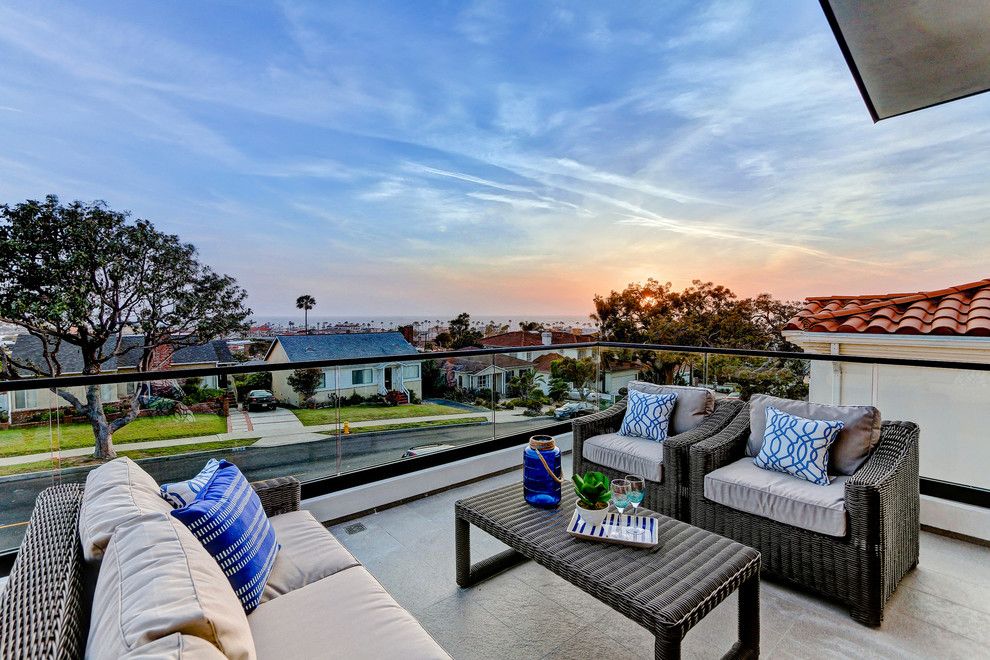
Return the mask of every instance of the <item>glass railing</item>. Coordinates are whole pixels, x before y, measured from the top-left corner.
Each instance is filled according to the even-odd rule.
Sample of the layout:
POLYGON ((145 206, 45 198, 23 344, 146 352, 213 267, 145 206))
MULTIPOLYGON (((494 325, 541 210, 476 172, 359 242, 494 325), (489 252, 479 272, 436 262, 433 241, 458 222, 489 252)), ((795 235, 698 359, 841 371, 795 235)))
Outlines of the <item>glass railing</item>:
POLYGON ((605 408, 624 396, 630 380, 707 386, 719 396, 746 399, 757 393, 828 403, 877 406, 885 419, 911 420, 921 425, 921 489, 988 505, 990 450, 983 430, 990 427, 990 365, 785 353, 771 353, 597 342, 593 343, 427 353, 393 357, 227 366, 207 369, 0 382, 0 553, 17 549, 38 493, 55 482, 81 482, 100 461, 92 457, 96 440, 92 423, 48 387, 55 385, 84 400, 88 387, 96 387, 109 424, 132 417, 111 435, 116 454, 137 460, 159 483, 190 478, 213 456, 237 464, 250 480, 292 475, 304 483, 304 498, 520 444, 534 433, 568 431, 571 420, 605 408), (257 394, 259 390, 273 393, 275 402, 257 394))

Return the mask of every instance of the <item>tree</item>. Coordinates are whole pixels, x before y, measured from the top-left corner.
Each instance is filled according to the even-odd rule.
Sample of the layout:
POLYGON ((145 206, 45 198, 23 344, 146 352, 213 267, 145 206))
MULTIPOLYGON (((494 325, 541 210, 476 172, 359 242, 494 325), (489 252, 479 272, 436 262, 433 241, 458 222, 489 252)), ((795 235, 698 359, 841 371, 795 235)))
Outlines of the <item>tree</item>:
POLYGON ((557 401, 563 400, 566 396, 570 388, 567 381, 561 378, 551 378, 549 385, 549 395, 552 400, 557 401))
POLYGON ((456 349, 476 345, 483 337, 482 332, 472 327, 470 316, 467 312, 458 315, 456 318, 449 321, 447 331, 437 335, 436 342, 440 345, 452 349, 456 349))
MULTIPOLYGON (((608 341, 765 350, 798 350, 783 338, 779 330, 799 309, 798 304, 777 300, 765 293, 752 298, 741 299, 727 287, 697 280, 681 292, 675 291, 670 283, 662 284, 651 278, 645 284, 633 283, 620 292, 613 291, 607 296, 596 296, 594 300, 596 311, 591 317, 598 322, 601 338, 608 341)), ((628 351, 620 354, 603 353, 603 363, 613 359, 637 359, 645 365, 644 377, 662 383, 672 383, 678 374, 690 374, 701 359, 697 354, 649 351, 628 351)), ((777 378, 783 378, 782 368, 791 371, 794 377, 804 377, 794 371, 793 361, 763 360, 758 365, 764 381, 767 373, 775 373, 777 378)), ((753 369, 753 362, 733 362, 737 369, 753 369)), ((726 372, 724 376, 731 379, 733 374, 726 372)))
POLYGON ((544 329, 544 325, 537 321, 520 321, 518 324, 521 330, 524 332, 542 331, 544 329))
MULTIPOLYGON (((31 200, 12 206, 0 205, 0 262, 4 268, 4 278, 0 279, 0 320, 23 328, 41 342, 41 363, 16 362, 9 354, 0 358, 0 370, 7 379, 31 375, 62 376, 64 350, 78 350, 84 375, 100 374, 108 362, 133 350, 141 351, 137 366, 142 372, 157 366, 153 357, 162 352, 201 343, 244 329, 251 310, 244 306, 247 294, 230 276, 217 274, 198 261, 195 248, 173 235, 160 232, 146 219, 130 220, 129 213, 110 210, 104 202, 62 204, 51 194, 42 202, 31 200), (124 345, 124 335, 139 334, 145 338, 140 346, 124 345)), ((89 420, 95 439, 94 457, 105 460, 115 457, 112 434, 133 420, 140 410, 141 396, 133 395, 124 416, 108 422, 98 384, 85 388, 85 402, 68 390, 56 389, 58 395, 89 420)))
POLYGON ((323 380, 323 373, 321 369, 315 368, 308 369, 298 369, 293 371, 287 378, 287 384, 296 392, 300 395, 301 402, 309 404, 314 397, 316 392, 323 380))
POLYGON ((531 370, 524 370, 510 380, 508 384, 511 391, 522 400, 523 405, 532 410, 537 410, 541 408, 544 400, 544 396, 542 391, 535 381, 535 372, 531 370))
POLYGON ((551 362, 551 373, 553 378, 557 378, 570 383, 578 390, 580 400, 584 401, 587 396, 588 385, 595 382, 597 374, 597 365, 593 358, 576 358, 563 357, 551 362))
POLYGON ((304 325, 305 331, 308 335, 308 311, 314 308, 317 303, 315 298, 309 294, 300 296, 296 300, 296 305, 297 309, 302 309, 304 312, 304 325))

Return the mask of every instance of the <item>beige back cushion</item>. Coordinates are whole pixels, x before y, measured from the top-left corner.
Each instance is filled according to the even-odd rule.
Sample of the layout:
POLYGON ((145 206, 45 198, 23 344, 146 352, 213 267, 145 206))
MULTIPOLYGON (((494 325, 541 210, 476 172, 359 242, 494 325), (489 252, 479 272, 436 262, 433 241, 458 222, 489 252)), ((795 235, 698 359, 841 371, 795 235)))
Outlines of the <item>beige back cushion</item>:
POLYGON ((122 656, 122 660, 225 660, 225 656, 211 643, 197 637, 176 633, 151 642, 136 649, 122 656))
POLYGON ((692 430, 701 424, 707 416, 714 412, 715 402, 714 393, 709 389, 698 387, 661 385, 640 381, 632 381, 627 385, 628 389, 654 394, 675 393, 677 397, 670 425, 669 435, 677 435, 692 430))
POLYGON ((148 514, 118 528, 106 549, 96 587, 86 653, 87 658, 119 658, 159 639, 177 633, 198 637, 211 643, 227 657, 236 660, 253 660, 256 656, 250 628, 242 606, 216 561, 184 525, 169 514, 148 514))
POLYGON ((79 529, 83 552, 85 559, 92 562, 101 559, 105 549, 117 527, 141 515, 149 513, 169 513, 173 508, 159 495, 159 487, 155 480, 131 459, 125 457, 113 460, 92 471, 88 476, 80 512, 79 529))
POLYGON ((762 446, 766 425, 766 407, 772 406, 783 412, 807 419, 833 421, 842 421, 844 426, 835 442, 829 449, 829 471, 834 474, 851 475, 866 461, 879 440, 881 428, 881 412, 873 406, 838 406, 790 400, 756 393, 750 400, 750 436, 747 446, 747 455, 756 456, 762 446))

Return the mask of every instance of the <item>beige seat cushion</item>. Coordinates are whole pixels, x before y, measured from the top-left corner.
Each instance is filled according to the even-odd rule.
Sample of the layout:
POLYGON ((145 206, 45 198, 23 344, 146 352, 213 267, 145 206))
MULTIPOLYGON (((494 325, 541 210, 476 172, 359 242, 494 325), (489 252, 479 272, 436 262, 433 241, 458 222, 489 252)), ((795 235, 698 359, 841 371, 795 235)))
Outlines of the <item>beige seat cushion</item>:
POLYGON ((837 438, 829 449, 829 472, 833 474, 851 475, 865 463, 873 449, 879 441, 881 426, 880 410, 872 406, 839 406, 791 400, 756 393, 750 400, 750 435, 747 445, 747 455, 756 456, 762 446, 766 425, 766 407, 772 406, 786 413, 813 420, 842 421, 844 425, 837 438))
POLYGON ((761 469, 754 464, 752 458, 746 457, 707 474, 704 480, 704 496, 708 499, 734 509, 757 515, 800 528, 832 536, 844 537, 847 530, 847 515, 844 504, 845 484, 848 480, 848 476, 837 477, 827 486, 815 484, 790 475, 761 469))
POLYGON ((625 436, 613 433, 590 437, 584 441, 582 452, 584 458, 595 463, 608 467, 623 473, 641 475, 649 481, 662 482, 663 443, 642 438, 625 436))
POLYGON ((162 637, 178 633, 198 637, 213 644, 230 659, 251 660, 256 657, 250 628, 242 606, 216 561, 184 525, 167 513, 148 514, 118 528, 106 549, 97 582, 86 652, 86 658, 118 658, 162 637))
POLYGON ((198 637, 177 633, 155 640, 132 651, 121 657, 125 660, 225 660, 225 656, 211 643, 198 637))
POLYGON ((87 561, 99 561, 111 537, 118 526, 143 514, 152 513, 168 513, 173 509, 160 495, 159 487, 155 480, 131 459, 124 457, 109 462, 90 472, 87 478, 80 512, 79 531, 84 556, 87 561))
POLYGON ((410 614, 399 606, 367 570, 359 566, 342 570, 330 576, 262 604, 248 616, 259 659, 292 659, 322 658, 423 660, 449 657, 410 614))
POLYGON ((708 415, 713 413, 715 405, 715 397, 713 392, 707 388, 683 386, 661 385, 640 381, 631 381, 628 385, 628 389, 653 394, 676 393, 677 398, 671 419, 669 435, 677 435, 692 430, 701 424, 708 415))
POLYGON ((270 519, 281 549, 277 556, 263 593, 261 603, 283 595, 347 568, 360 565, 350 552, 308 511, 301 510, 275 516, 270 519))

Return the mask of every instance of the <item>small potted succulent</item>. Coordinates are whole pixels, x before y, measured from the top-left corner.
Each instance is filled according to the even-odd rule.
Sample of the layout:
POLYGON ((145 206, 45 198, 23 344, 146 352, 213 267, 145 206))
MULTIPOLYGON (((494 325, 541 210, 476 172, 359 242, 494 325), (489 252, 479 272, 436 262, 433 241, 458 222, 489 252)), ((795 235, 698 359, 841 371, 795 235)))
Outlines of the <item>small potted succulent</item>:
POLYGON ((600 472, 591 471, 583 475, 574 474, 572 478, 578 500, 576 506, 581 518, 588 524, 594 526, 601 525, 606 515, 611 496, 610 479, 600 472))

